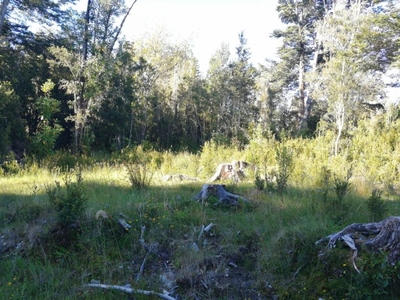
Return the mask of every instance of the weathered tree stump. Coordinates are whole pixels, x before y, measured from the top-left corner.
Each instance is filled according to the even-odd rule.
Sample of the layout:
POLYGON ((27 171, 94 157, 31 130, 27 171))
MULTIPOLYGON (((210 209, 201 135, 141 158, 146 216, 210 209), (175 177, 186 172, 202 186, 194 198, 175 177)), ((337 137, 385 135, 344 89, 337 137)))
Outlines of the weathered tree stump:
POLYGON ((361 223, 355 223, 348 226, 341 231, 332 234, 317 241, 316 245, 326 241, 329 241, 327 246, 333 249, 338 241, 342 241, 353 250, 353 264, 357 271, 358 270, 355 264, 355 259, 357 256, 358 251, 357 244, 364 244, 368 250, 375 252, 383 251, 388 253, 388 260, 390 264, 395 265, 400 259, 400 216, 392 216, 385 219, 380 222, 359 224, 361 223))
POLYGON ((244 170, 248 168, 253 167, 254 169, 254 166, 247 162, 243 161, 233 161, 230 163, 223 163, 218 166, 216 171, 214 175, 209 179, 209 182, 213 182, 217 180, 226 180, 230 179, 236 182, 238 182, 242 180, 245 176, 244 170))
POLYGON ((228 192, 225 185, 211 184, 205 184, 199 193, 192 198, 195 200, 204 202, 208 197, 212 196, 216 196, 219 200, 215 205, 224 204, 231 205, 235 205, 233 206, 239 205, 239 200, 242 200, 244 202, 248 202, 248 200, 241 196, 228 192))

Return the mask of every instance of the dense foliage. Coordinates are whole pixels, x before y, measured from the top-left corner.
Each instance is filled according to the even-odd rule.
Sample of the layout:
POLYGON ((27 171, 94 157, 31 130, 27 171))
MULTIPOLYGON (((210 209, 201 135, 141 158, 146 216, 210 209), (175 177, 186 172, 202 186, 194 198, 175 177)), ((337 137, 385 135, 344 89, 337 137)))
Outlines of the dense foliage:
POLYGON ((261 130, 264 137, 271 132, 280 140, 283 131, 286 136, 300 136, 311 138, 317 134, 330 135, 333 131, 335 138, 333 154, 337 155, 352 142, 352 134, 361 125, 383 113, 392 121, 397 119, 397 99, 392 96, 397 83, 399 58, 399 7, 391 1, 351 1, 345 5, 340 1, 278 1, 277 11, 286 28, 274 31, 273 36, 282 40, 278 62, 266 61, 265 65, 253 66, 250 60, 251 56, 244 33, 240 33, 235 55, 231 55, 226 44, 211 58, 207 74, 200 74, 198 64, 188 43, 171 41, 163 30, 135 41, 126 41, 122 35, 124 22, 135 2, 109 1, 89 0, 85 13, 75 12, 67 2, 25 3, 14 1, 3 1, 1 7, 5 13, 1 29, 1 92, 0 119, 3 129, 0 136, 0 162, 29 157, 43 159, 54 151, 62 149, 83 154, 118 151, 128 146, 143 144, 159 150, 186 150, 196 152, 213 138, 218 143, 246 146, 255 130, 261 130), (25 15, 33 10, 37 19, 29 19, 37 26, 23 27, 25 15), (46 17, 47 22, 38 23, 46 17))
POLYGON ((135 2, 88 0, 85 13, 71 10, 69 1, 32 1, 4 0, 0 7, 0 268, 5 274, 0 281, 0 293, 6 298, 52 299, 56 298, 109 299, 119 294, 92 291, 83 286, 93 280, 156 290, 167 289, 184 298, 219 299, 318 299, 395 299, 400 297, 398 267, 389 264, 384 253, 363 253, 357 261, 361 275, 351 267, 351 255, 347 248, 330 250, 316 248, 315 241, 351 223, 377 221, 389 215, 399 215, 400 153, 400 113, 397 92, 400 80, 400 8, 397 1, 279 0, 277 10, 286 28, 274 31, 273 36, 282 40, 278 61, 266 60, 265 65, 254 66, 244 33, 240 33, 235 54, 231 56, 228 45, 222 45, 212 57, 206 74, 200 74, 198 64, 188 43, 171 41, 165 31, 155 32, 140 40, 126 41, 121 34, 124 22, 135 2), (251 200, 233 208, 214 206, 215 198, 199 204, 191 199, 214 173, 218 164, 234 160, 247 161, 252 169, 243 182, 226 182, 228 190, 251 200), (164 175, 182 174, 194 181, 188 184, 163 181, 164 175), (104 219, 94 218, 98 209, 109 215, 104 219), (28 13, 36 26, 24 26, 28 13), (202 231, 210 222, 217 225, 209 232, 202 231), (120 217, 128 224, 121 229, 120 217))

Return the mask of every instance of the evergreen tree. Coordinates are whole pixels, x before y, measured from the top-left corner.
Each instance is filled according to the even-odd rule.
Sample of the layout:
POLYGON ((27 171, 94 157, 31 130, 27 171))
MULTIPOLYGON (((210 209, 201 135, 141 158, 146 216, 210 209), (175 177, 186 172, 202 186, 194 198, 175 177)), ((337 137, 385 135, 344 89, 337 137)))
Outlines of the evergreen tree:
POLYGON ((316 49, 315 42, 315 22, 323 17, 326 8, 321 1, 315 0, 279 0, 277 8, 280 18, 288 26, 283 30, 276 30, 272 33, 274 37, 283 39, 283 44, 278 51, 280 61, 275 70, 275 77, 280 83, 280 93, 291 94, 288 105, 294 107, 297 112, 296 127, 292 131, 300 133, 306 131, 308 126, 308 121, 311 113, 312 105, 311 99, 308 95, 307 89, 305 83, 305 74, 311 67, 311 62, 313 54, 316 49))
POLYGON ((248 131, 250 124, 255 124, 258 119, 258 111, 255 100, 256 92, 256 81, 257 72, 250 62, 250 53, 248 48, 246 47, 247 41, 244 36, 243 31, 239 35, 239 45, 236 49, 237 58, 229 61, 230 52, 225 44, 211 59, 208 77, 210 84, 210 94, 212 106, 216 109, 213 114, 216 119, 214 130, 218 133, 216 137, 226 142, 235 140, 241 143, 246 142, 248 137, 248 131))

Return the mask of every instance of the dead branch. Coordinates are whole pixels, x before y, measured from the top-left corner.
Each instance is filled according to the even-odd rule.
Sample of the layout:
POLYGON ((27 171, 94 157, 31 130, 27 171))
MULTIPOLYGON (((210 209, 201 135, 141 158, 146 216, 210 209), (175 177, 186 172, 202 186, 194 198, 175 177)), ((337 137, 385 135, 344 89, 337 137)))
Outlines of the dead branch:
POLYGON ((204 232, 206 232, 207 233, 211 228, 215 226, 215 224, 211 223, 205 227, 206 226, 202 225, 198 238, 198 240, 200 240, 204 232))
POLYGON ((355 262, 358 252, 357 244, 364 244, 369 251, 378 252, 382 251, 387 252, 389 263, 393 265, 400 261, 400 216, 391 216, 379 222, 360 224, 362 223, 355 223, 348 226, 341 231, 332 234, 317 241, 315 245, 328 241, 327 247, 332 248, 336 247, 337 241, 343 241, 348 246, 349 246, 353 253, 353 265, 358 272, 355 262))
POLYGON ((144 232, 146 228, 145 226, 142 226, 141 231, 141 235, 139 240, 141 244, 146 252, 145 256, 143 260, 139 271, 136 278, 137 283, 140 279, 140 278, 144 271, 144 267, 149 255, 157 248, 158 244, 156 243, 153 244, 149 246, 146 244, 143 235, 144 237, 144 232))
POLYGON ((91 287, 95 287, 104 289, 117 290, 130 294, 131 294, 154 295, 167 300, 176 300, 176 299, 168 295, 152 291, 143 290, 137 289, 132 288, 129 284, 124 286, 113 285, 99 284, 95 283, 91 283, 84 286, 91 287))
POLYGON ((127 223, 124 219, 120 219, 118 220, 118 224, 120 224, 120 225, 125 231, 129 231, 129 230, 132 226, 127 223))
POLYGON ((118 28, 117 32, 110 46, 109 51, 109 53, 110 55, 113 50, 116 42, 117 41, 122 29, 127 18, 131 11, 131 10, 136 2, 138 1, 136 0, 133 1, 133 2, 125 14, 121 22, 119 27, 118 28))
POLYGON ((208 197, 212 196, 216 196, 219 200, 215 205, 223 204, 232 205, 238 205, 240 200, 245 201, 243 202, 248 202, 248 200, 241 196, 226 191, 226 186, 224 185, 204 184, 200 192, 192 198, 196 201, 200 201, 200 199, 203 203, 208 197))

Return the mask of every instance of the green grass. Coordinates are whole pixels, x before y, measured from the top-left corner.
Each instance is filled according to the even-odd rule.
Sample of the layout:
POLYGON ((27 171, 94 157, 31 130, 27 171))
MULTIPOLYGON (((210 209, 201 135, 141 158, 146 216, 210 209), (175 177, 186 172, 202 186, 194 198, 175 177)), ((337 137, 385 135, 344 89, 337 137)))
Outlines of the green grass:
MULTIPOLYGON (((269 299, 276 295, 281 299, 315 299, 319 297, 326 299, 391 299, 400 296, 397 286, 398 277, 379 255, 360 253, 360 265, 365 277, 360 277, 351 266, 349 248, 329 250, 314 245, 317 240, 355 222, 369 222, 367 197, 356 193, 356 188, 344 197, 340 207, 335 206, 333 190, 324 201, 319 191, 311 187, 300 188, 290 184, 286 192, 278 193, 257 190, 252 181, 226 185, 228 190, 249 199, 249 203, 241 203, 239 207, 214 206, 216 199, 210 199, 203 205, 192 200, 206 181, 163 183, 160 179, 167 170, 175 170, 173 166, 161 167, 162 173, 155 173, 149 188, 137 190, 131 188, 127 172, 119 165, 97 165, 83 170, 84 192, 88 199, 83 217, 79 221, 79 229, 59 228, 54 207, 50 205, 46 189, 57 181, 63 186, 64 173, 41 169, 9 177, 0 178, 0 271, 0 295, 5 299, 109 299, 124 298, 121 292, 89 288, 84 286, 94 280, 107 284, 124 285, 130 283, 132 287, 160 292, 171 287, 160 278, 173 274, 175 293, 183 299, 269 299), (133 227, 126 231, 117 223, 121 213, 127 217, 126 221, 133 227), (95 219, 95 213, 101 209, 107 212, 109 219, 95 219), (200 235, 202 225, 216 224, 211 230, 200 235), (140 241, 141 236, 148 247, 154 245, 154 250, 149 254, 140 241), (143 274, 137 275, 147 254, 143 274), (22 241, 21 248, 15 247, 22 241), (381 274, 379 278, 372 277, 381 274)), ((399 213, 399 201, 385 201, 392 216, 399 213)), ((148 296, 137 296, 137 299, 148 299, 148 296)), ((177 163, 184 165, 182 157, 177 163)), ((191 165, 192 176, 196 175, 191 165)))

